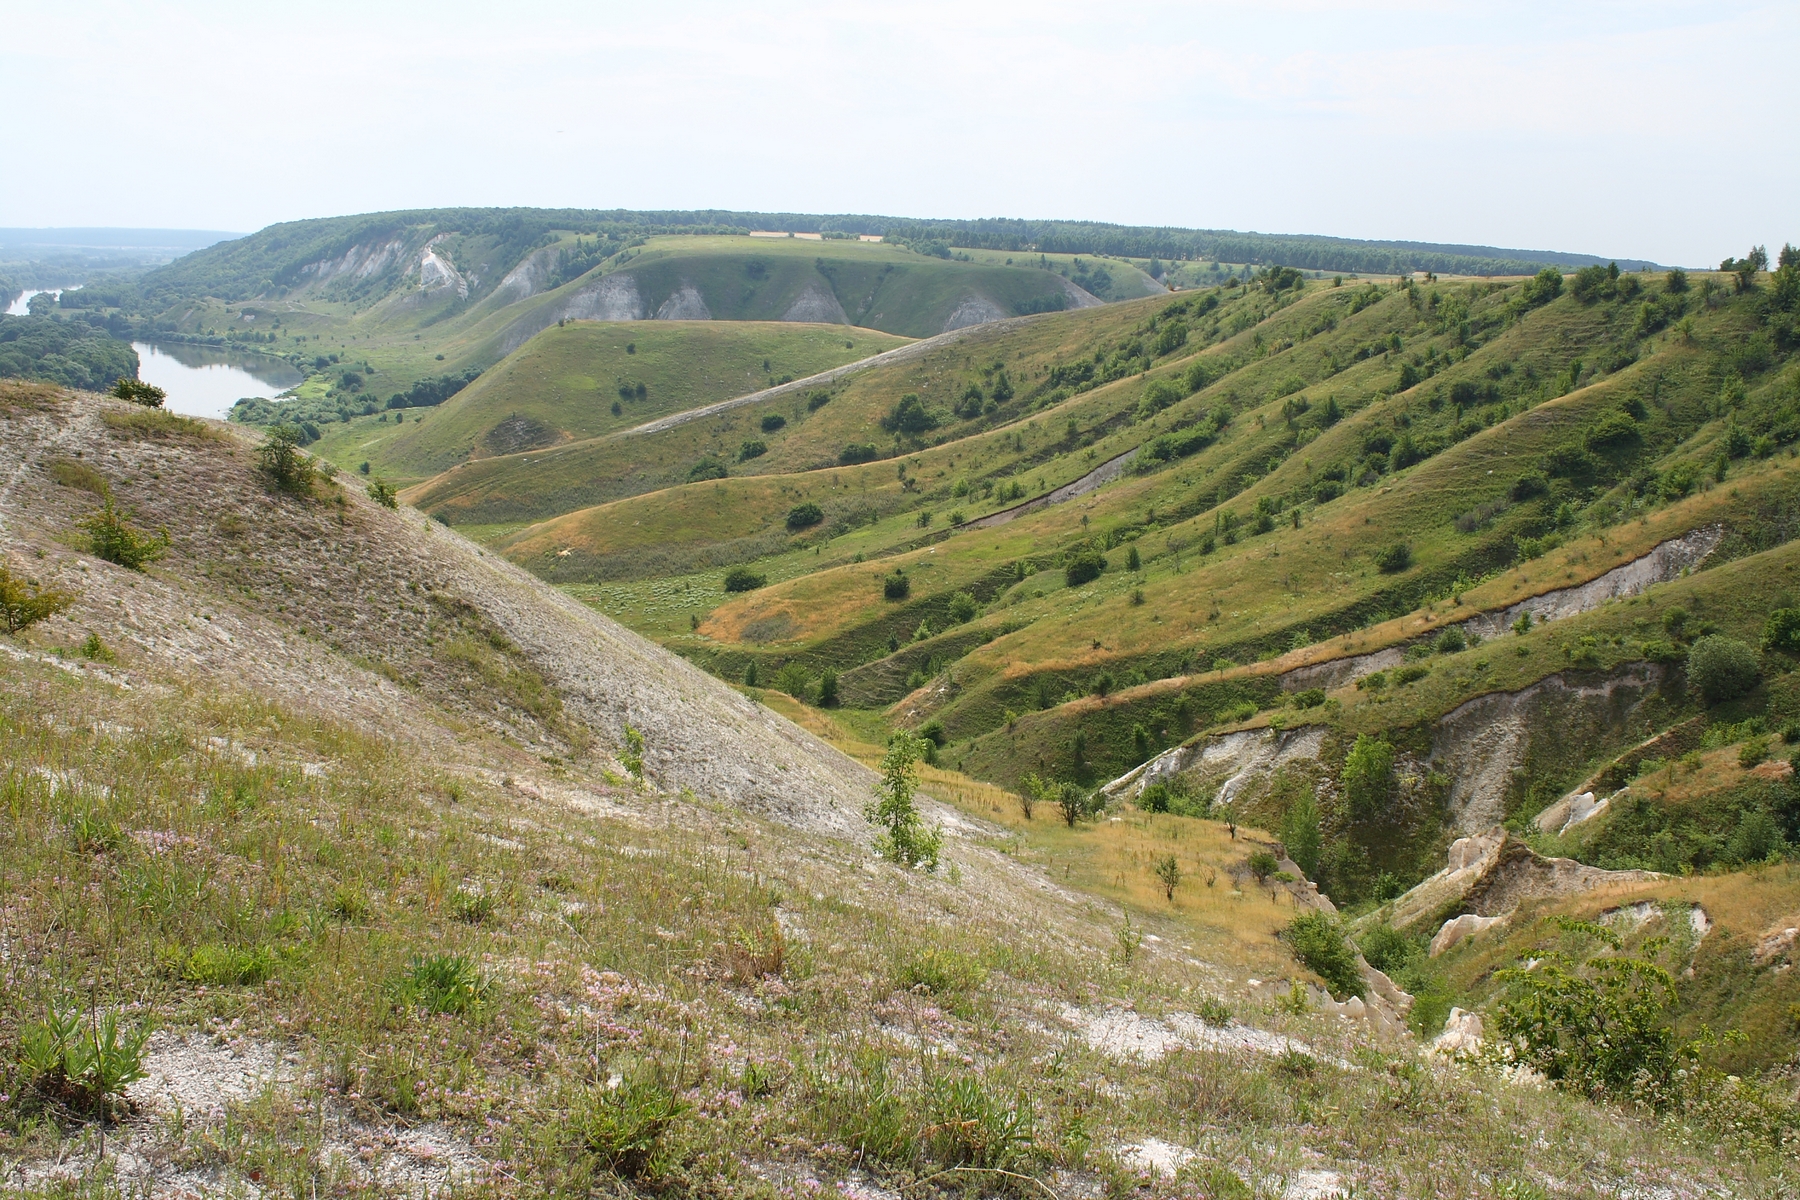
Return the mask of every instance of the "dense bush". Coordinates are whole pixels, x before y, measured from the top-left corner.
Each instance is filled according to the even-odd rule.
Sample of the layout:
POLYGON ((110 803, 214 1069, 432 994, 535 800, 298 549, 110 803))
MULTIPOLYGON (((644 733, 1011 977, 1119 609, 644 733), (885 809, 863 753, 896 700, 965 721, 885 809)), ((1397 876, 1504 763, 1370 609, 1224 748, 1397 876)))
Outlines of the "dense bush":
POLYGON ((886 600, 893 601, 905 600, 910 594, 910 578, 897 568, 893 573, 883 577, 883 595, 886 600))
POLYGON ((724 463, 714 456, 707 456, 697 461, 688 473, 687 480, 693 482, 726 478, 728 474, 728 470, 724 463))
POLYGON ((111 391, 115 397, 154 408, 162 407, 166 398, 165 390, 136 379, 119 379, 111 391))
POLYGON ((259 467, 272 487, 283 494, 304 497, 311 494, 316 472, 312 459, 300 450, 302 434, 296 426, 278 425, 269 431, 264 441, 257 449, 259 467))
POLYGON ((0 560, 0 620, 8 634, 14 634, 70 606, 75 598, 72 594, 52 588, 43 588, 36 581, 14 575, 4 562, 0 560))
POLYGON ((1688 653, 1688 676, 1690 684, 1709 703, 1717 703, 1737 698, 1755 687, 1760 677, 1759 665, 1754 651, 1743 642, 1721 635, 1708 635, 1695 640, 1688 653))
POLYGON ((1335 999, 1365 995, 1365 987, 1357 961, 1357 954, 1337 922, 1323 912, 1309 912, 1295 919, 1281 934, 1301 962, 1323 979, 1335 999))
POLYGON ((1603 925, 1557 917, 1556 922, 1564 931, 1601 941, 1611 950, 1577 964, 1561 951, 1540 955, 1533 966, 1502 970, 1494 977, 1508 988, 1494 1011, 1498 1048, 1505 1057, 1534 1069, 1559 1086, 1590 1097, 1645 1102, 1660 1107, 1670 1098, 1683 1066, 1695 1056, 1692 1045, 1679 1041, 1662 1014, 1677 997, 1670 973, 1649 960, 1624 954, 1618 934, 1603 925))
POLYGON ((873 443, 851 443, 844 447, 839 456, 839 462, 843 465, 855 465, 875 461, 880 457, 880 451, 873 443))
POLYGON ((788 512, 785 524, 790 531, 797 531, 817 525, 823 521, 824 517, 823 511, 818 504, 808 501, 794 507, 788 512))
POLYGON ((765 433, 772 433, 786 426, 787 421, 783 415, 776 413, 771 413, 763 416, 760 422, 760 430, 765 433))
POLYGON ((888 432, 904 435, 917 436, 936 428, 939 423, 937 418, 926 407, 916 393, 905 394, 891 411, 880 420, 881 427, 888 432))
POLYGON ((132 570, 141 570, 149 563, 162 557, 171 544, 167 530, 159 530, 154 534, 147 534, 132 525, 127 512, 118 508, 110 495, 103 495, 101 508, 76 523, 88 532, 88 549, 97 557, 132 570))
POLYGON ((1800 608, 1781 608, 1771 611, 1765 621, 1761 639, 1762 648, 1766 651, 1775 650, 1790 652, 1800 652, 1800 608))
POLYGON ((1071 587, 1081 586, 1098 578, 1108 566, 1106 558, 1097 550, 1088 548, 1077 551, 1070 555, 1065 565, 1065 576, 1067 585, 1071 587))
POLYGON ((1394 751, 1390 743, 1360 733, 1346 759, 1340 782, 1353 817, 1358 820, 1369 820, 1384 811, 1392 794, 1394 783, 1394 751))
POLYGON ((738 457, 740 461, 747 461, 762 456, 767 453, 768 447, 765 442, 755 439, 750 439, 743 442, 740 447, 738 457))
POLYGON ((729 570, 724 577, 723 584, 726 593, 739 593, 759 589, 767 584, 766 576, 744 566, 738 566, 729 570))
POLYGON ((1391 574, 1407 570, 1412 564, 1412 552, 1409 545, 1403 542, 1399 542, 1377 551, 1374 556, 1374 562, 1380 572, 1391 574))

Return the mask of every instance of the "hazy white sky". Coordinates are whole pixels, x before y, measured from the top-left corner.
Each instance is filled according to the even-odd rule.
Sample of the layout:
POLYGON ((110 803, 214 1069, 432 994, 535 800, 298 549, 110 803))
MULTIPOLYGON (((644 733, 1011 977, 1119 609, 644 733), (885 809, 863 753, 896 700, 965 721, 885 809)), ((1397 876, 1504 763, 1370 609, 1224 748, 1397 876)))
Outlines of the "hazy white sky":
POLYGON ((1707 264, 1759 242, 1800 241, 1800 5, 1792 3, 1561 0, 1555 3, 1344 2, 940 2, 626 5, 549 1, 257 4, 0 0, 0 85, 8 102, 0 226, 115 225, 246 230, 299 217, 450 204, 744 209, 958 217, 1027 216, 1492 244, 1707 264))

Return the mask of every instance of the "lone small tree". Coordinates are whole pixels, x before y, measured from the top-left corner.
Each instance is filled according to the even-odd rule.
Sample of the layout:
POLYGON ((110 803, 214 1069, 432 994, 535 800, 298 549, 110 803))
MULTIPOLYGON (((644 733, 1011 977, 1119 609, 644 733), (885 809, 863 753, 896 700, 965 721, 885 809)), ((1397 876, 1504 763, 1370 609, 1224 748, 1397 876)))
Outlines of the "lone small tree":
POLYGON ((165 390, 139 380, 121 378, 114 386, 112 393, 115 397, 150 407, 161 408, 166 398, 165 390))
POLYGON ((1068 828, 1074 828, 1080 819, 1089 814, 1091 807, 1087 794, 1078 784, 1071 781, 1064 781, 1058 788, 1056 800, 1062 816, 1068 828))
POLYGON ((393 486, 380 479, 376 479, 367 486, 367 493, 370 498, 382 506, 391 510, 397 509, 397 491, 393 486))
POLYGON ((864 811, 867 821, 884 829, 877 839, 877 848, 883 857, 907 867, 923 866, 928 871, 936 871, 941 844, 941 832, 925 825, 914 804, 919 760, 926 754, 924 740, 901 731, 891 738, 881 766, 882 778, 876 789, 876 800, 864 811))
POLYGON ((159 530, 154 534, 146 534, 131 524, 128 511, 117 508, 111 494, 102 495, 102 507, 77 522, 89 534, 89 549, 97 557, 132 570, 142 570, 146 564, 163 556, 171 543, 166 530, 159 530))
POLYGON ((70 606, 75 598, 72 594, 51 588, 43 588, 36 581, 13 575, 5 563, 0 561, 0 619, 4 622, 6 634, 14 634, 70 606))
POLYGON ((285 494, 302 497, 311 495, 316 469, 310 457, 301 452, 301 433, 296 426, 283 424, 272 428, 264 441, 257 449, 260 468, 276 490, 285 494))
POLYGON ((1166 899, 1172 904, 1173 894, 1182 877, 1177 858, 1171 853, 1160 857, 1155 863, 1154 872, 1165 893, 1166 899))

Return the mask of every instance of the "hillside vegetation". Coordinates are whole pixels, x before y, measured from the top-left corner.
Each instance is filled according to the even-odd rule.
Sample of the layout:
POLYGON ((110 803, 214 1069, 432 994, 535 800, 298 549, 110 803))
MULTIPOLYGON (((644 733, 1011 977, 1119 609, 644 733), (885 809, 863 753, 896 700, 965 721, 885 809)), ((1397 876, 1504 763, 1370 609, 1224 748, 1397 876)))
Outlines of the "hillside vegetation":
POLYGON ((1333 286, 1271 271, 1253 285, 989 326, 835 381, 813 406, 803 385, 708 419, 571 448, 569 460, 463 469, 417 490, 417 502, 457 522, 515 520, 597 491, 644 492, 506 534, 496 548, 729 678, 784 679, 811 700, 829 671, 838 701, 934 736, 943 759, 1010 788, 1032 774, 1094 786, 1183 744, 1199 748, 1234 730, 1307 729, 1314 784, 1330 787, 1357 734, 1414 741, 1421 761, 1447 761, 1435 724, 1479 697, 1524 695, 1545 682, 1648 670, 1674 698, 1527 751, 1490 785, 1433 784, 1399 826, 1327 812, 1332 853, 1351 857, 1327 883, 1346 901, 1371 895, 1383 872, 1406 884, 1433 870, 1446 840, 1487 820, 1527 820, 1623 741, 1705 711, 1679 685, 1684 641, 1653 635, 1653 613, 1625 635, 1602 599, 1678 593, 1720 633, 1755 645, 1762 611, 1790 604, 1779 567, 1797 502, 1790 446, 1800 435, 1800 382, 1792 369, 1795 264, 1771 274, 1639 276, 1602 269, 1516 281, 1333 286), (1600 593, 1554 614, 1567 620, 1513 634, 1520 605, 1597 580, 1600 593), (705 461, 720 462, 726 478, 681 482, 705 461), (749 437, 767 444, 752 458, 731 451, 749 437), (785 423, 764 440, 756 425, 768 413, 785 423))
POLYGON ((805 376, 906 344, 905 340, 869 330, 780 322, 578 322, 551 326, 419 421, 417 412, 382 413, 352 419, 340 428, 322 426, 325 436, 313 451, 350 469, 369 461, 376 472, 398 481, 414 482, 465 461, 507 456, 595 438, 662 417, 805 376))
POLYGON ((10 1187, 26 1196, 152 1192, 515 1196, 692 1192, 772 1198, 797 1185, 944 1194, 1127 1191, 1236 1197, 1304 1188, 1414 1196, 1562 1193, 1598 1196, 1637 1186, 1778 1196, 1793 1186, 1788 1109, 1729 1084, 1710 1060, 1676 1103, 1617 1110, 1416 1051, 1391 987, 1297 964, 1293 931, 1318 902, 1269 852, 1285 849, 1251 827, 1127 809, 1098 825, 940 768, 923 767, 923 817, 944 832, 938 870, 907 870, 871 854, 872 744, 842 718, 779 699, 761 706, 349 478, 226 427, 16 383, 0 390, 8 632, 0 643, 0 785, 7 951, 0 1000, 0 1150, 10 1187), (1453 1152, 1471 1171, 1451 1187, 1434 1164, 1453 1152), (777 708, 844 747, 847 756, 775 714, 777 708))

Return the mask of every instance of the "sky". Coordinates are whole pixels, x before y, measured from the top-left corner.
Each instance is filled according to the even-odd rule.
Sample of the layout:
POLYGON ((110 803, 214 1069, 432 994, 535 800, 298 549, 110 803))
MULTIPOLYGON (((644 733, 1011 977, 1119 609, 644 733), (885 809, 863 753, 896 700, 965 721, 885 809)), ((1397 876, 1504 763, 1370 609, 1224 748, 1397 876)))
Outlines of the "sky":
POLYGON ((0 83, 11 106, 0 190, 0 226, 159 226, 248 231, 282 220, 402 208, 473 205, 728 209, 965 218, 992 216, 1080 219, 1572 251, 1697 266, 1799 237, 1800 4, 1571 0, 1556 3, 1340 2, 979 2, 617 4, 547 0, 247 4, 0 0, 0 83))

